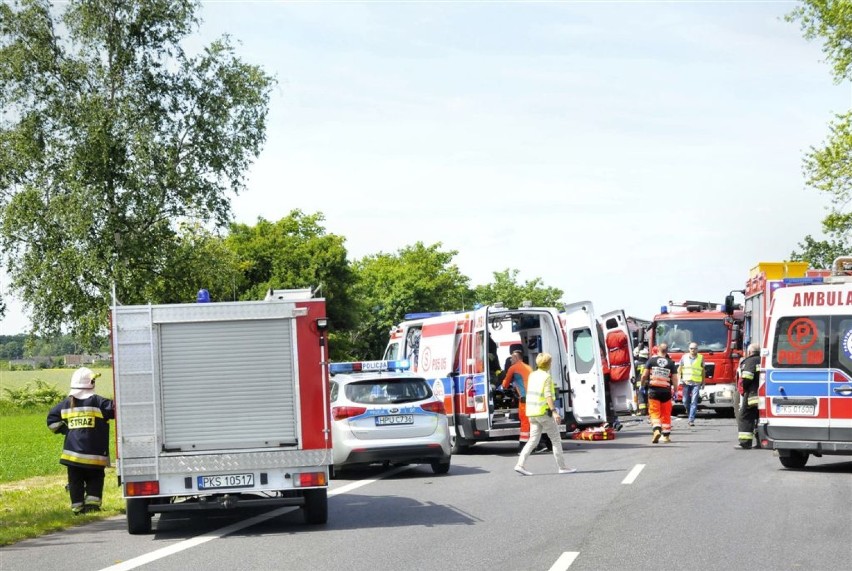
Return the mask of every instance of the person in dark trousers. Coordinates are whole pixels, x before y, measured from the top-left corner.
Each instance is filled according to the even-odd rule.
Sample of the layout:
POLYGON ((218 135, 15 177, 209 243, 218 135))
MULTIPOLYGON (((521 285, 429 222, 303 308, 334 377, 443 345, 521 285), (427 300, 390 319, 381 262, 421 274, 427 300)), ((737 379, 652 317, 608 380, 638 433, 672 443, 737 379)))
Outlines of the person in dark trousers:
POLYGON ((100 510, 106 468, 109 464, 109 426, 108 421, 115 418, 114 401, 95 394, 95 379, 100 375, 84 367, 76 370, 72 377, 69 396, 52 408, 47 415, 47 426, 52 432, 66 436, 59 464, 67 466, 68 484, 72 511, 76 514, 100 510))
POLYGON ((756 432, 758 420, 758 389, 760 373, 760 347, 756 344, 750 344, 747 349, 747 356, 741 362, 737 372, 740 380, 741 394, 738 424, 738 437, 739 447, 743 449, 752 449, 754 440, 757 443, 755 447, 760 448, 760 443, 756 436, 756 432))

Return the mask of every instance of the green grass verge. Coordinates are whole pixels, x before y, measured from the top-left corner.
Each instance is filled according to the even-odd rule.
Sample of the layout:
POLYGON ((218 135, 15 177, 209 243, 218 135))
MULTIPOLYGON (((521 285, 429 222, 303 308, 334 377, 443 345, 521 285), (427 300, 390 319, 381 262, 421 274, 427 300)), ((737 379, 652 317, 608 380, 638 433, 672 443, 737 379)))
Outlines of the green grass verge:
MULTIPOLYGON (((3 389, 7 388, 16 389, 28 384, 33 385, 36 380, 40 380, 57 387, 62 393, 67 394, 74 368, 61 368, 57 369, 28 370, 16 371, 0 370, 0 399, 6 398, 7 394, 3 389)), ((96 392, 107 398, 113 398, 113 389, 112 368, 92 368, 94 372, 99 372, 103 375, 96 381, 96 392)))
POLYGON ((75 515, 70 511, 70 499, 65 487, 67 480, 63 467, 63 474, 31 478, 10 483, 0 484, 0 501, 4 513, 0 521, 0 546, 7 545, 26 539, 31 538, 124 513, 124 503, 116 482, 116 474, 114 468, 107 469, 101 511, 96 513, 75 515))
MULTIPOLYGON (((124 506, 114 468, 107 469, 103 497, 103 510, 99 513, 76 516, 70 512, 70 499, 64 487, 67 480, 65 467, 58 463, 64 441, 63 437, 52 433, 46 426, 47 409, 35 412, 15 410, 3 405, 0 420, 0 503, 3 513, 0 523, 0 545, 5 545, 29 538, 122 513, 124 506)), ((110 442, 111 458, 115 458, 114 441, 113 437, 110 442)), ((114 432, 114 423, 110 422, 110 430, 114 432)))

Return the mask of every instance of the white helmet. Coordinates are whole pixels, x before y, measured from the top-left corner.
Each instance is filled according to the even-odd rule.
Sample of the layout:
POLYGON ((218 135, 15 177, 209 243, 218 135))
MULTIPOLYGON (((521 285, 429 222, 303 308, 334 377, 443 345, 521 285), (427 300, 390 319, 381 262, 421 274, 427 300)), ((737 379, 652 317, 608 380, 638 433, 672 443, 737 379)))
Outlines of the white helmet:
POLYGON ((72 376, 69 395, 76 398, 84 399, 94 394, 94 382, 96 378, 100 376, 100 373, 95 373, 90 368, 82 367, 75 371, 72 376))
POLYGON ((639 351, 638 356, 641 358, 648 358, 649 356, 648 348, 644 347, 640 350, 639 351))

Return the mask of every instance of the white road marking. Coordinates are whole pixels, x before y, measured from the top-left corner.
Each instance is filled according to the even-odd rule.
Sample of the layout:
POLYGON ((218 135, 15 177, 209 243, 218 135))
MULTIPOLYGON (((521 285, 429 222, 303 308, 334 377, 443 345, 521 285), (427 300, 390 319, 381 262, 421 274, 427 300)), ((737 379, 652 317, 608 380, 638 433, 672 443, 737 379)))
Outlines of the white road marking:
MULTIPOLYGON (((127 571, 205 543, 219 538, 295 510, 300 508, 292 506, 286 506, 201 535, 151 552, 103 569, 102 571, 127 571)), ((401 466, 382 474, 378 477, 372 479, 356 481, 328 492, 329 497, 345 493, 380 480, 397 474, 411 468, 411 466, 401 466)))
POLYGON ((636 464, 630 472, 621 483, 624 484, 632 484, 636 479, 645 466, 645 464, 636 464))
POLYGON ((576 558, 579 554, 579 552, 564 552, 556 561, 551 567, 549 571, 566 571, 573 563, 576 558))

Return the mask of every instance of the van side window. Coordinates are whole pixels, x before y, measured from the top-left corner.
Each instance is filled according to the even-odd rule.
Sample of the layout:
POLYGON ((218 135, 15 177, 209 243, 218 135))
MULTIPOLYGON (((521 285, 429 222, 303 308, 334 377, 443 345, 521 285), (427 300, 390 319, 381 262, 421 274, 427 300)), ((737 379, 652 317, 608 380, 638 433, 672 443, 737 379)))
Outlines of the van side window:
POLYGON ((828 343, 829 339, 828 316, 790 316, 779 319, 775 328, 772 361, 772 365, 777 368, 828 367, 829 358, 828 343))
POLYGON ((593 347, 593 341, 590 329, 586 328, 572 331, 572 339, 575 368, 581 374, 591 372, 594 366, 595 359, 593 347))
POLYGON ((831 368, 836 368, 841 370, 848 375, 852 377, 852 316, 833 316, 831 319, 831 339, 829 360, 831 368))

